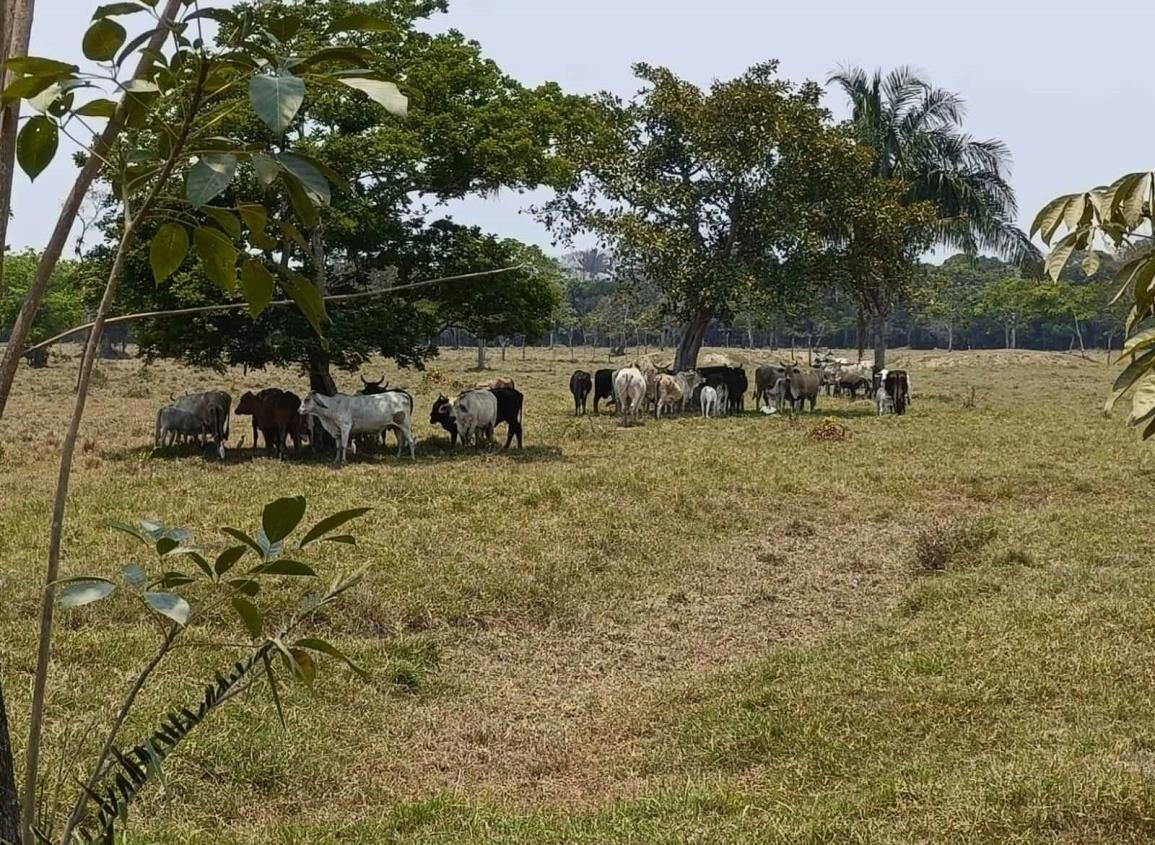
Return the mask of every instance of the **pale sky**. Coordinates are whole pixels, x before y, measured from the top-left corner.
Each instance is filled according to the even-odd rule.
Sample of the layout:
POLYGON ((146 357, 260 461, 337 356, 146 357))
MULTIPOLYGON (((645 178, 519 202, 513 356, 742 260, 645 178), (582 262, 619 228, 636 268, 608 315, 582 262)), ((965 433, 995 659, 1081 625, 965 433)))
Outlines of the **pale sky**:
MULTIPOLYGON (((1147 40, 1155 27, 1155 3, 1150 0, 1021 0, 946 2, 939 0, 564 0, 451 0, 451 11, 433 24, 438 28, 454 27, 482 44, 484 52, 514 77, 530 85, 553 79, 575 94, 606 89, 628 96, 637 88, 629 69, 635 60, 664 65, 700 84, 737 75, 750 65, 775 57, 787 79, 820 81, 841 64, 857 64, 869 68, 913 64, 938 86, 960 92, 970 105, 966 128, 977 137, 1001 137, 1014 153, 1013 179, 1025 228, 1039 207, 1052 197, 1107 182, 1126 172, 1155 168, 1155 82, 1147 40)), ((74 170, 63 154, 32 186, 21 173, 17 178, 9 240, 16 249, 45 243, 74 170)), ((56 58, 78 57, 80 41, 94 0, 38 0, 31 53, 56 58)), ((534 198, 505 191, 495 199, 470 201, 453 208, 457 220, 548 247, 550 235, 522 210, 534 198)), ((827 101, 838 117, 846 113, 840 96, 832 91, 827 101)))

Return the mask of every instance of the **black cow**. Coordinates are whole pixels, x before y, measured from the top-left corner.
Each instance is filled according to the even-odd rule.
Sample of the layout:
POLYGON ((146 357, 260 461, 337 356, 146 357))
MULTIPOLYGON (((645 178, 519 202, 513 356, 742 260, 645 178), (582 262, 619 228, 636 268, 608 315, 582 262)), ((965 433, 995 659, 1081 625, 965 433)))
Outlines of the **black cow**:
POLYGON ((610 402, 616 404, 616 398, 614 394, 613 378, 615 370, 606 368, 597 370, 594 375, 594 409, 595 415, 599 413, 598 402, 605 398, 610 402))
POLYGON ((590 373, 580 369, 573 372, 569 384, 569 388, 575 404, 575 416, 586 414, 587 399, 593 387, 593 380, 590 373))
POLYGON ((741 366, 712 366, 698 369, 698 371, 708 385, 712 378, 718 377, 726 387, 728 394, 728 402, 727 409, 729 413, 743 413, 745 393, 749 387, 749 381, 745 371, 741 366))
MULTIPOLYGON (((490 390, 497 400, 497 413, 494 425, 506 423, 508 427, 507 440, 504 448, 508 449, 515 436, 519 449, 523 448, 523 411, 524 397, 521 392, 513 388, 494 388, 490 390)), ((455 446, 459 435, 456 424, 451 415, 451 402, 446 396, 440 395, 431 408, 430 424, 440 425, 451 435, 451 445, 455 446)))

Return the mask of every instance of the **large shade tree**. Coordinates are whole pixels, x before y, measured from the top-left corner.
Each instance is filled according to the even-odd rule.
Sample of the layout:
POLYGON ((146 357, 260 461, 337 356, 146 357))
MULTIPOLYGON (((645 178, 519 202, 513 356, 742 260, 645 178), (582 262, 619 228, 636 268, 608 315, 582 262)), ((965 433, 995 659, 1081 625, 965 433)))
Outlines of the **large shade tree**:
MULTIPOLYGON (((1017 212, 1014 192, 1007 180, 1011 156, 1005 144, 997 139, 977 140, 962 129, 966 105, 958 94, 936 87, 910 67, 900 67, 884 75, 880 69, 871 74, 856 66, 834 73, 828 81, 842 90, 851 104, 850 128, 857 140, 874 152, 874 173, 881 178, 899 181, 908 202, 927 202, 934 208, 933 242, 974 256, 983 252, 994 253, 1033 273, 1041 266, 1041 254, 1014 222, 1017 212)), ((884 365, 888 311, 871 311, 877 366, 884 365)))

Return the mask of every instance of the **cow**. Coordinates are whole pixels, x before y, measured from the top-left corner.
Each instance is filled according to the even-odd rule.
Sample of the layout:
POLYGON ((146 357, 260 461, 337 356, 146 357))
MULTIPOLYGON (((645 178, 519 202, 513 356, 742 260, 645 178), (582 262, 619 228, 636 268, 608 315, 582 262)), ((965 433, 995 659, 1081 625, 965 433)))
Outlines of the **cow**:
POLYGON ((744 397, 749 385, 749 381, 744 369, 740 366, 713 366, 699 369, 701 375, 709 384, 712 377, 719 377, 727 388, 727 411, 731 413, 740 413, 744 411, 744 397))
POLYGON ((484 432, 492 442, 493 427, 504 422, 507 426, 507 439, 504 448, 508 449, 516 436, 518 448, 523 448, 523 415, 524 395, 512 388, 497 388, 492 390, 476 389, 463 392, 455 401, 440 394, 431 409, 430 424, 440 424, 451 436, 451 446, 456 446, 459 435, 464 446, 468 436, 484 432), (459 420, 459 406, 463 398, 474 393, 491 393, 495 403, 492 423, 475 415, 488 406, 488 401, 481 397, 468 401, 463 412, 469 418, 459 420), (463 430, 462 422, 469 422, 469 432, 463 430))
POLYGON ((330 397, 310 391, 300 406, 300 415, 315 417, 327 433, 336 440, 336 462, 345 462, 350 438, 353 434, 382 434, 391 427, 399 432, 398 457, 404 444, 408 442, 411 459, 415 459, 415 443, 411 428, 412 397, 398 390, 375 395, 352 395, 338 394, 330 397))
POLYGON ((179 437, 183 439, 190 437, 195 438, 199 445, 205 433, 204 421, 197 415, 189 411, 169 405, 158 410, 156 419, 154 443, 154 448, 159 449, 164 446, 171 446, 179 437))
POLYGON ((676 376, 663 373, 658 375, 657 384, 657 398, 655 404, 655 416, 660 419, 664 407, 672 413, 675 406, 683 406, 687 394, 682 387, 691 383, 684 372, 676 376))
POLYGON ((247 392, 242 395, 234 413, 238 415, 252 415, 253 449, 258 449, 258 430, 264 435, 266 448, 273 450, 279 459, 284 457, 288 443, 288 438, 292 436, 295 453, 300 451, 303 426, 299 409, 302 401, 296 394, 275 388, 267 388, 255 394, 247 392))
POLYGON ((361 393, 363 395, 377 395, 389 391, 389 384, 385 376, 376 381, 367 380, 362 376, 360 376, 363 386, 361 393))
POLYGON ((505 389, 512 389, 515 387, 514 382, 511 378, 505 377, 497 377, 492 380, 487 382, 479 382, 474 385, 473 389, 482 390, 505 389))
POLYGON ((449 406, 448 413, 460 436, 463 446, 468 446, 472 440, 476 447, 480 447, 483 434, 491 443, 497 418, 497 399, 492 390, 486 389, 474 389, 463 393, 449 406))
POLYGON ((699 397, 703 417, 709 419, 712 415, 716 415, 719 399, 715 388, 705 384, 701 389, 699 397))
POLYGON ((634 367, 641 372, 646 382, 645 405, 647 411, 652 404, 656 412, 658 398, 658 389, 660 377, 667 372, 657 367, 653 362, 647 359, 635 362, 634 367))
POLYGON ((820 381, 819 377, 812 367, 802 367, 793 364, 786 366, 783 381, 783 400, 792 413, 803 410, 806 401, 810 401, 810 411, 815 409, 820 386, 820 381))
POLYGON ((614 389, 617 407, 622 416, 623 422, 628 425, 630 420, 638 418, 644 410, 647 396, 647 384, 646 379, 642 372, 636 367, 630 366, 616 372, 614 378, 614 389))
POLYGON ((688 405, 692 400, 695 394, 696 389, 703 381, 701 376, 696 370, 688 370, 677 373, 674 377, 682 393, 681 408, 683 414, 686 410, 688 405))
POLYGON ((760 410, 767 406, 774 407, 772 401, 775 393, 776 387, 785 376, 785 365, 766 364, 758 367, 755 372, 755 406, 760 410))
POLYGON ((903 415, 909 402, 909 381, 907 373, 902 370, 891 370, 883 369, 874 375, 874 389, 877 414, 880 416, 887 412, 897 415, 903 415))
POLYGON ((575 406, 575 416, 584 415, 586 411, 587 400, 590 393, 593 389, 593 379, 590 373, 580 369, 574 371, 570 378, 569 387, 575 406))
POLYGON ((229 422, 231 406, 231 396, 225 391, 209 391, 201 393, 186 395, 178 399, 173 396, 172 407, 191 413, 202 422, 204 433, 210 436, 217 449, 219 457, 223 459, 225 455, 225 443, 229 437, 229 422))
MULTIPOLYGON (((410 406, 410 418, 412 419, 414 408, 414 403, 412 395, 400 388, 390 386, 384 375, 378 381, 369 381, 362 376, 363 387, 359 395, 380 395, 386 393, 395 393, 407 398, 410 406)), ((358 440, 363 446, 367 443, 376 446, 379 442, 384 443, 384 434, 361 435, 358 440)))
POLYGON ((616 370, 605 368, 596 370, 594 376, 594 414, 600 413, 598 405, 601 400, 605 399, 616 404, 614 385, 616 370))

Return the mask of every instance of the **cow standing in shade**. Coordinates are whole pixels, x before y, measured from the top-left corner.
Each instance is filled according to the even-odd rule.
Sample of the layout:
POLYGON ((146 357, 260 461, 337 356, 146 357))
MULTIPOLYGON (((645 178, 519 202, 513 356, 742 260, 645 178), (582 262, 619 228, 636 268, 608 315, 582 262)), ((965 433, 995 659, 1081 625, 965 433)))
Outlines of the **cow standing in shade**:
POLYGON ((300 453, 303 425, 299 410, 302 401, 296 394, 276 388, 267 388, 255 394, 247 392, 242 395, 235 411, 236 415, 252 415, 253 449, 258 449, 258 430, 264 436, 266 448, 274 451, 278 458, 283 458, 287 449, 289 436, 293 441, 294 451, 300 453))
POLYGON ((479 446, 482 433, 492 442, 494 426, 503 423, 507 424, 507 439, 504 448, 508 449, 516 436, 518 448, 523 448, 523 417, 524 395, 512 388, 498 388, 490 390, 473 390, 462 392, 455 401, 440 394, 431 411, 430 423, 441 425, 451 436, 451 446, 455 446, 460 436, 463 446, 472 437, 479 446))
POLYGON ((586 411, 587 400, 590 393, 593 389, 593 379, 590 373, 579 369, 572 374, 569 384, 569 388, 574 401, 575 411, 575 416, 584 415, 586 411))
POLYGON ((382 435, 388 429, 393 428, 399 432, 398 457, 404 444, 408 442, 411 458, 415 458, 415 443, 411 428, 412 398, 403 393, 392 391, 376 395, 344 395, 326 396, 311 392, 300 406, 300 413, 317 418, 325 431, 336 440, 337 448, 337 462, 345 462, 350 436, 357 434, 369 434, 382 435))

